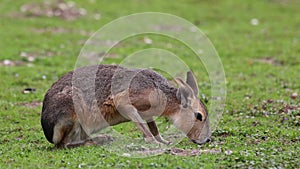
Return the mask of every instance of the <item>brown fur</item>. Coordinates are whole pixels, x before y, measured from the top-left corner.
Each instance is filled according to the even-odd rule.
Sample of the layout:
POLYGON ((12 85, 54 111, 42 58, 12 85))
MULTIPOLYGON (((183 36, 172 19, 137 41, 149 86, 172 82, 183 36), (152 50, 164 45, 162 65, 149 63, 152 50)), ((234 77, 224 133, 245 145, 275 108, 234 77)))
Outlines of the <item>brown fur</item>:
MULTIPOLYGON (((127 69, 119 66, 107 65, 97 65, 93 66, 83 67, 68 73, 55 82, 45 95, 43 104, 41 122, 44 133, 48 141, 57 145, 65 147, 69 144, 73 146, 77 145, 87 144, 84 140, 88 140, 88 134, 102 129, 110 125, 115 125, 123 122, 130 121, 135 122, 144 135, 146 140, 154 142, 168 143, 160 137, 157 127, 152 117, 155 116, 165 116, 171 119, 179 129, 183 129, 189 124, 184 124, 190 122, 196 125, 190 127, 191 131, 185 131, 192 140, 197 140, 202 131, 203 126, 207 126, 206 137, 210 137, 209 127, 206 109, 191 89, 191 87, 184 82, 180 82, 181 87, 180 90, 171 86, 166 79, 154 71, 147 69, 127 69), (193 103, 188 110, 190 115, 188 116, 179 112, 182 105, 182 99, 178 98, 181 90, 186 91, 193 103), (191 113, 195 113, 192 111, 199 111, 203 117, 203 122, 198 122, 191 113), (132 76, 128 90, 124 82, 126 82, 126 76, 132 76), (182 117, 190 117, 186 122, 180 120, 182 117), (95 88, 91 87, 91 82, 94 82, 95 88), (147 121, 147 126, 142 121, 142 119, 147 121), (82 128, 89 128, 88 133, 82 128), (73 76, 78 72, 81 76, 73 76), (94 76, 93 71, 95 71, 96 77, 94 76), (74 105, 74 101, 79 104, 74 105), (112 83, 117 84, 112 86, 112 83), (84 117, 77 117, 81 115, 84 117)), ((196 82, 192 80, 191 86, 195 89, 196 82)))

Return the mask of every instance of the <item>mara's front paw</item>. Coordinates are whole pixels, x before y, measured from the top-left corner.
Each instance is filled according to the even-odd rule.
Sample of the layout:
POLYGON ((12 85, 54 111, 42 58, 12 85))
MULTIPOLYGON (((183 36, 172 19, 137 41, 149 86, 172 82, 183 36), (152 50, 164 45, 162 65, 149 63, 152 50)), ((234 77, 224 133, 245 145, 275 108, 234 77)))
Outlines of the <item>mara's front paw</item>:
POLYGON ((164 144, 158 141, 157 141, 155 137, 148 137, 144 138, 145 140, 145 142, 158 145, 164 145, 164 144))
POLYGON ((157 135, 156 137, 155 135, 155 139, 159 142, 163 143, 163 144, 167 145, 171 144, 171 142, 166 140, 161 137, 161 135, 157 135))

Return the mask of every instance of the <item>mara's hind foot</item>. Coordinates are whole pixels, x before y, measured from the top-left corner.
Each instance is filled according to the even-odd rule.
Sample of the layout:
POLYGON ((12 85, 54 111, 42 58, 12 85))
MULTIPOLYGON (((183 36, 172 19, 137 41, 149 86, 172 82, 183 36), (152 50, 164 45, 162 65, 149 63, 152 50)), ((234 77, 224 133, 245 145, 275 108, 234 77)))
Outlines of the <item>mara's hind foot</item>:
POLYGON ((114 142, 114 138, 108 135, 101 135, 94 137, 89 140, 91 140, 97 144, 97 145, 101 145, 112 142, 113 140, 114 142))
POLYGON ((75 148, 81 146, 99 145, 102 145, 113 141, 114 140, 113 137, 112 137, 108 135, 100 135, 98 136, 81 141, 72 142, 64 144, 64 143, 58 144, 54 147, 61 149, 62 148, 75 148))
POLYGON ((84 140, 86 141, 81 141, 69 143, 65 144, 65 148, 75 148, 80 146, 84 146, 97 145, 96 142, 95 142, 91 140, 84 140))

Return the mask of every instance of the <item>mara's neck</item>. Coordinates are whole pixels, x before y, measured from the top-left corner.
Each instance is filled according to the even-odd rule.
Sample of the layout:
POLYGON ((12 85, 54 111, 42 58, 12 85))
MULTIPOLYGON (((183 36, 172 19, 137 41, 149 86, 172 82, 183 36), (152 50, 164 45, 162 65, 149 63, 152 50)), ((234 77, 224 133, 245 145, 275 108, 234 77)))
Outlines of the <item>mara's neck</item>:
POLYGON ((164 91, 167 97, 167 101, 166 108, 163 114, 163 116, 166 116, 167 118, 171 118, 171 116, 177 113, 180 108, 180 102, 177 98, 176 96, 177 90, 176 88, 169 88, 169 90, 168 91, 164 91))

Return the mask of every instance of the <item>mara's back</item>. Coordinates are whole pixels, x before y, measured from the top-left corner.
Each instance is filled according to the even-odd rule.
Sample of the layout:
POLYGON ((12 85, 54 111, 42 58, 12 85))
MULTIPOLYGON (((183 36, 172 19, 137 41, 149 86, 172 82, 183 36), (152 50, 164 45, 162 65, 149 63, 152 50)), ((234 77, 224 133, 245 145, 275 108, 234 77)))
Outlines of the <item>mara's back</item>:
POLYGON ((95 66, 90 66, 79 68, 64 75, 56 82, 52 86, 45 95, 43 107, 42 111, 44 111, 45 107, 50 100, 54 101, 58 99, 55 95, 59 95, 64 94, 64 97, 70 97, 72 93, 68 90, 74 85, 80 89, 84 95, 87 102, 91 101, 90 99, 96 98, 99 104, 103 103, 110 95, 114 95, 127 89, 129 89, 131 93, 135 93, 136 94, 146 89, 159 89, 167 94, 173 90, 177 90, 175 88, 171 87, 168 82, 164 77, 152 70, 148 69, 129 69, 114 65, 93 65, 95 66))

